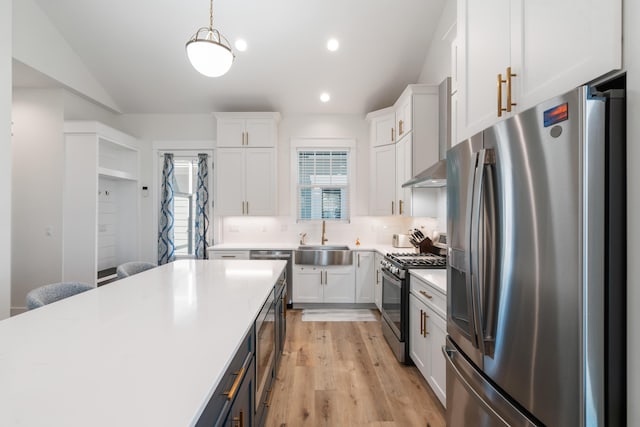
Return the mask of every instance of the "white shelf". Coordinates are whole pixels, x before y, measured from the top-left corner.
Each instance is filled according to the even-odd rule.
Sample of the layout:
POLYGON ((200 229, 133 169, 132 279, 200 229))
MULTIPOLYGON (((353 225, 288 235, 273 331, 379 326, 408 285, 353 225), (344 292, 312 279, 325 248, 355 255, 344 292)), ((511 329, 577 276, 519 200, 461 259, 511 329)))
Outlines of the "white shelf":
POLYGON ((137 176, 135 174, 124 171, 106 168, 104 167, 98 167, 98 173, 100 177, 116 179, 130 180, 133 181, 137 180, 137 176))

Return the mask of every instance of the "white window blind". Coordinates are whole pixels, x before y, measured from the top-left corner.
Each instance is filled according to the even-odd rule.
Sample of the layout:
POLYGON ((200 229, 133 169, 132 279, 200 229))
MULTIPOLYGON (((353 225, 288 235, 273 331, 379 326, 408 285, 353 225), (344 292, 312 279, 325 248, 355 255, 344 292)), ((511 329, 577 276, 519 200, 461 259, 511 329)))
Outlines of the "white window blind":
POLYGON ((297 153, 298 175, 297 195, 298 203, 298 220, 302 221, 307 220, 330 219, 339 220, 349 220, 349 150, 317 150, 299 149, 297 153))

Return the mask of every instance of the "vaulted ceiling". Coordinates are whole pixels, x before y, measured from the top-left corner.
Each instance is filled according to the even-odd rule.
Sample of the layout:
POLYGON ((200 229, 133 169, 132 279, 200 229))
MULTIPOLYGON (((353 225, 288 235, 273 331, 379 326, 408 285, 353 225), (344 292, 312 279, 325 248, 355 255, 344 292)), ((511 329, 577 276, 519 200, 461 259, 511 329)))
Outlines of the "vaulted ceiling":
POLYGON ((192 68, 185 54, 185 43, 198 28, 209 25, 209 2, 205 0, 178 1, 124 0, 34 0, 124 113, 199 113, 217 111, 279 111, 284 113, 359 114, 391 105, 407 84, 416 82, 422 69, 428 47, 445 0, 214 0, 214 26, 233 43, 240 37, 248 42, 248 49, 244 52, 235 51, 236 58, 230 71, 220 78, 209 78, 201 75, 192 68), (340 49, 335 52, 328 51, 325 44, 332 36, 340 41, 340 49), (332 95, 329 103, 321 103, 318 96, 325 91, 332 95))

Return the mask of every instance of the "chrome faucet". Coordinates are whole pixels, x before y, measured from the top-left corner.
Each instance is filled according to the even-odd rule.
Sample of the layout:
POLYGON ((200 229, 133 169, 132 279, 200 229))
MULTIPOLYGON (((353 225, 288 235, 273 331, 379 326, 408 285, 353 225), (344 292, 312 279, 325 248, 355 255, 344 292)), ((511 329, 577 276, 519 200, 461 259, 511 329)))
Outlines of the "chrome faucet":
POLYGON ((323 219, 322 226, 322 231, 321 244, 324 245, 328 240, 326 237, 326 223, 323 219))

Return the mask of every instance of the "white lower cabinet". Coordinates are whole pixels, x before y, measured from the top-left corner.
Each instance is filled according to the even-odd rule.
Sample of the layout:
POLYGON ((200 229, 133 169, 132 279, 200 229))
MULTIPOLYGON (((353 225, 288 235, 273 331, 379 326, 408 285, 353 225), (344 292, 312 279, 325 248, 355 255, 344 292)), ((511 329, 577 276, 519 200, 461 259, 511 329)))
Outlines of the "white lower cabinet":
POLYGON ((374 300, 375 304, 381 313, 382 307, 382 281, 381 262, 384 256, 376 252, 375 255, 375 279, 374 300))
POLYGON ((317 266, 299 265, 295 265, 293 273, 293 303, 355 303, 355 277, 353 265, 341 266, 327 266, 323 267, 317 266))
POLYGON ((355 303, 374 303, 375 279, 375 270, 374 266, 375 262, 375 252, 371 251, 358 251, 354 253, 354 261, 356 266, 355 273, 355 281, 356 285, 355 290, 355 303))
MULTIPOLYGON (((409 299, 409 345, 411 358, 442 404, 446 407, 446 372, 445 359, 441 349, 445 343, 446 335, 446 321, 442 314, 442 308, 434 305, 433 298, 424 297, 424 295, 436 295, 443 297, 441 293, 423 282, 419 281, 412 276, 411 281, 411 291, 409 299), (419 287, 427 288, 429 293, 419 292, 419 287), (413 287, 416 282, 416 288, 413 287)), ((444 299, 437 298, 436 301, 444 299)))

